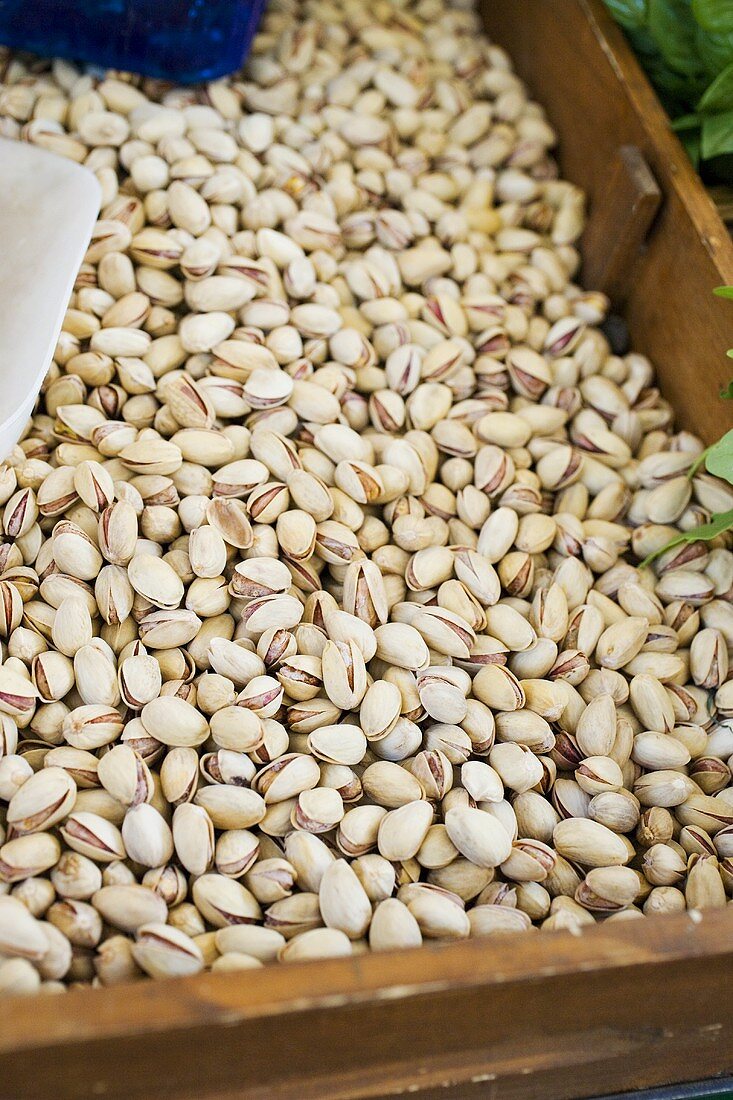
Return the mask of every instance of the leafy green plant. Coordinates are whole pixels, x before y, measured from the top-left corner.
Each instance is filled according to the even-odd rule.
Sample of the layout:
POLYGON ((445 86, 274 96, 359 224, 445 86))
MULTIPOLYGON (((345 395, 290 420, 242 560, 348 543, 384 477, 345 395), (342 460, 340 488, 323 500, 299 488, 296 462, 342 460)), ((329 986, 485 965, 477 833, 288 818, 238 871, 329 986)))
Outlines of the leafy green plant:
POLYGON ((671 117, 672 123, 696 168, 703 164, 715 178, 733 180, 733 138, 733 0, 604 0, 612 15, 624 29, 671 117))
MULTIPOLYGON (((690 480, 702 466, 711 474, 733 484, 733 429, 727 432, 716 442, 701 452, 690 466, 687 476, 690 480)), ((675 536, 641 562, 639 567, 644 568, 656 558, 677 546, 697 541, 710 541, 729 530, 733 529, 733 509, 724 512, 713 514, 709 522, 675 536)), ((714 293, 721 297, 733 299, 733 285, 715 288, 714 293)), ((733 399, 733 379, 720 392, 720 396, 725 399, 733 399)), ((720 6, 728 6, 733 12, 733 0, 726 0, 720 6)), ((729 349, 727 355, 733 357, 733 349, 729 349)), ((714 6, 713 0, 710 0, 710 7, 714 6)))

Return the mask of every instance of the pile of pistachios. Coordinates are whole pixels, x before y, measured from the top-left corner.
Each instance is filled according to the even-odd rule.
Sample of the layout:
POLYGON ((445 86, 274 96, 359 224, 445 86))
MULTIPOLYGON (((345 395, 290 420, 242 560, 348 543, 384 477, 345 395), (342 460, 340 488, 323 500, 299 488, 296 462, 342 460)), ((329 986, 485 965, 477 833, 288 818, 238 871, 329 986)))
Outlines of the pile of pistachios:
POLYGON ((609 302, 575 283, 584 198, 557 175, 551 127, 465 0, 272 0, 243 73, 190 89, 0 52, 0 133, 84 163, 100 180, 104 201, 35 415, 0 471, 0 991, 13 994, 216 971, 542 929, 563 929, 728 904, 733 891, 733 687, 728 679, 733 630, 733 558, 728 537, 674 547, 641 569, 637 565, 675 535, 733 506, 733 488, 693 465, 703 445, 674 422, 643 355, 614 353, 602 329, 609 302))

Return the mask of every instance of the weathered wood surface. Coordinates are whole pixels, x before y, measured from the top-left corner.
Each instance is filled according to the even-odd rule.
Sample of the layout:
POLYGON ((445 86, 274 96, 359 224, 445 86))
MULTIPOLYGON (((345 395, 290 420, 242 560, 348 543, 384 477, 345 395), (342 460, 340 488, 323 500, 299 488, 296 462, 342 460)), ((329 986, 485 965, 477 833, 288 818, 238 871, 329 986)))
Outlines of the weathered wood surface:
POLYGON ((662 200, 662 194, 643 155, 636 146, 623 145, 619 148, 609 168, 603 202, 596 203, 584 235, 583 246, 584 256, 593 258, 593 268, 588 259, 584 263, 584 276, 589 285, 606 292, 616 309, 622 309, 633 289, 637 265, 643 255, 646 239, 662 200))
POLYGON ((489 1096, 494 1100, 539 1100, 590 1095, 733 1070, 733 914, 710 910, 697 921, 683 915, 599 926, 580 937, 569 933, 530 934, 378 955, 269 968, 237 975, 207 975, 171 982, 150 982, 98 991, 75 991, 66 996, 5 1001, 0 1037, 0 1099, 5 1100, 86 1100, 98 1096, 111 1100, 347 1100, 404 1095, 424 1097, 489 1096))

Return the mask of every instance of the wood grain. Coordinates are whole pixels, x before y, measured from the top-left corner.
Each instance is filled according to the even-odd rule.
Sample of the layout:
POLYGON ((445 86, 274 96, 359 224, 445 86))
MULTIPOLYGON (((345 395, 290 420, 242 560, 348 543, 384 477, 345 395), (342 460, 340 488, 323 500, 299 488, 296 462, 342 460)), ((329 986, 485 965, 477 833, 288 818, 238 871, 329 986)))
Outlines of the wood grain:
MULTIPOLYGON (((663 112, 656 95, 601 0, 484 0, 482 11, 490 37, 507 49, 517 70, 546 111, 559 136, 559 159, 563 175, 587 190, 591 212, 605 202, 609 172, 622 145, 638 146, 664 196, 661 207, 634 271, 633 287, 625 307, 633 347, 653 359, 663 391, 675 408, 679 424, 712 441, 730 426, 730 410, 719 398, 719 388, 729 380, 732 369, 724 351, 733 344, 733 307, 711 294, 716 285, 733 282, 733 246, 728 233, 663 112)), ((583 281, 602 269, 609 242, 598 236, 583 242, 585 256, 583 281)))
MULTIPOLYGON (((566 933, 531 934, 248 972, 71 993, 65 996, 4 1001, 0 1043, 0 1100, 378 1100, 403 1095, 421 1099, 562 1100, 733 1072, 733 910, 706 911, 698 921, 684 915, 596 926, 579 937, 566 933)), ((608 173, 623 145, 639 147, 663 193, 662 207, 638 259, 626 311, 635 347, 651 355, 682 423, 711 439, 727 426, 726 406, 717 399, 717 388, 728 376, 724 349, 733 344, 733 305, 712 297, 712 286, 733 280, 733 246, 621 36, 596 0, 486 0, 485 15, 493 36, 510 50, 559 132, 562 171, 587 189, 592 206, 601 203, 608 173)), ((603 260, 609 242, 587 240, 586 271, 603 260)))
POLYGON ((5 1000, 0 1040, 0 1097, 4 1100, 87 1100, 94 1095, 116 1100, 312 1100, 351 1100, 399 1095, 444 1096, 449 1085, 458 1096, 487 1095, 496 1100, 581 1096, 733 1070, 733 924, 729 911, 707 911, 698 922, 685 915, 598 926, 579 937, 566 932, 470 941, 418 950, 272 968, 239 975, 216 975, 97 991, 73 991, 64 998, 5 1000))
POLYGON ((584 278, 588 285, 601 290, 609 297, 615 310, 622 308, 633 289, 637 267, 644 254, 646 240, 663 196, 638 146, 620 146, 609 168, 603 202, 593 204, 583 240, 583 266, 584 278))

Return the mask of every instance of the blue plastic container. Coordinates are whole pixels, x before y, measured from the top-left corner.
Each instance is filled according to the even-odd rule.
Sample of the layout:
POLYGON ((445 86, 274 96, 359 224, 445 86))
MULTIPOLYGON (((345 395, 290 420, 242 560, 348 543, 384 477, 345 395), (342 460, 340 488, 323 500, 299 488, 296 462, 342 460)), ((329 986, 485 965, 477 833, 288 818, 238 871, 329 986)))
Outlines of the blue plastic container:
POLYGON ((244 60, 264 7, 265 0, 0 0, 0 44, 33 52, 49 57, 59 56, 97 65, 186 83, 215 78, 238 69, 244 60))

